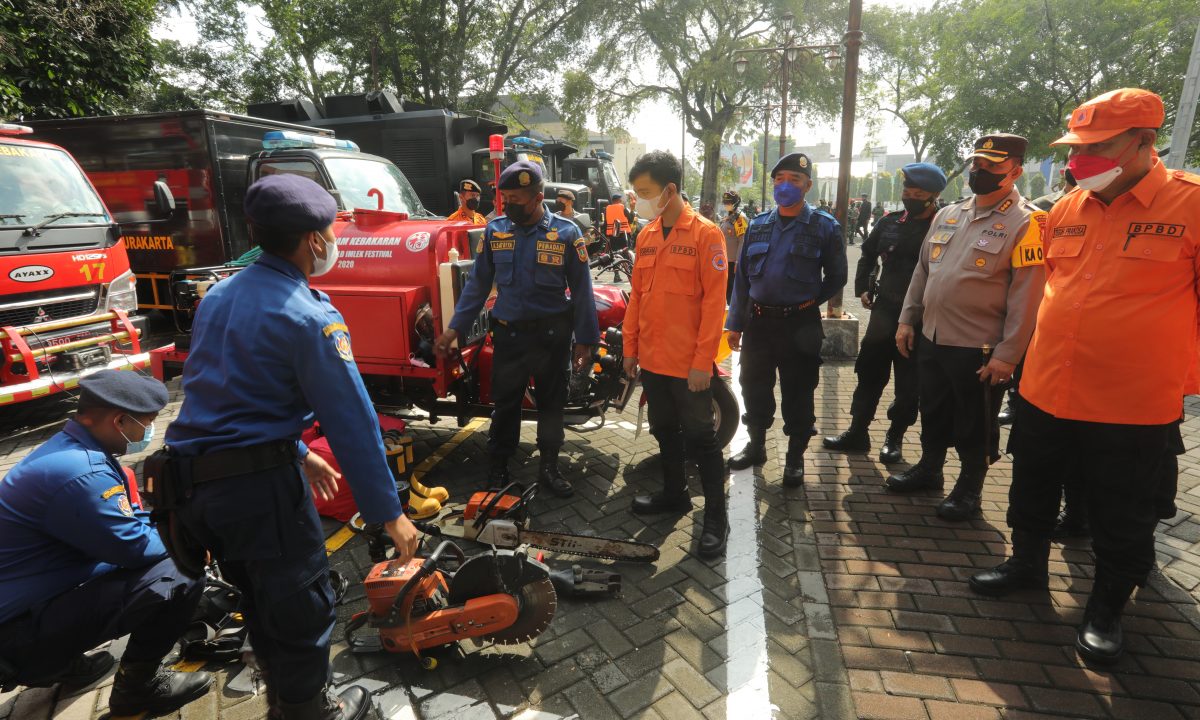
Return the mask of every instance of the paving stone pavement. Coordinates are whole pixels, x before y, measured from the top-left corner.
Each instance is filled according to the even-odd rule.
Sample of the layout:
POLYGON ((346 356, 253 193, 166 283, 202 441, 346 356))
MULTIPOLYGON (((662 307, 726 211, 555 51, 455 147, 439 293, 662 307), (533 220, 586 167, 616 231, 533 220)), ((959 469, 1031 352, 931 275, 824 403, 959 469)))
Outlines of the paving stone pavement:
MULTIPOLYGON (((646 520, 627 512, 631 495, 658 486, 654 443, 645 432, 635 438, 635 406, 596 431, 567 434, 563 471, 577 483, 575 499, 537 498, 533 524, 539 528, 631 537, 661 545, 661 559, 652 565, 614 564, 623 577, 622 597, 595 601, 561 599, 549 630, 529 645, 475 648, 471 643, 439 653, 440 666, 427 672, 406 655, 355 655, 340 641, 333 649, 334 684, 362 683, 373 693, 372 719, 385 720, 612 718, 759 718, 747 709, 738 658, 760 641, 765 653, 756 666, 776 718, 1200 718, 1200 611, 1200 452, 1195 419, 1184 424, 1188 453, 1180 459, 1179 515, 1159 528, 1160 573, 1138 593, 1125 624, 1130 654, 1111 672, 1084 667, 1070 648, 1094 570, 1087 541, 1054 546, 1050 592, 996 600, 973 597, 964 582, 972 571, 995 564, 1008 549, 1004 515, 1012 466, 1006 458, 992 468, 985 491, 983 516, 956 526, 934 518, 935 496, 888 496, 880 487, 889 470, 868 456, 825 453, 814 439, 804 488, 784 490, 776 480, 782 468, 783 438, 772 439, 770 461, 754 478, 756 522, 733 531, 752 534, 757 552, 748 579, 740 558, 705 563, 691 554, 702 502, 685 518, 646 520)), ((0 720, 104 717, 112 676, 97 687, 69 694, 58 687, 0 694, 0 720)), ((241 665, 212 667, 219 679, 212 693, 173 716, 185 720, 257 720, 266 716, 265 699, 229 687, 241 665)), ((67 402, 0 419, 0 474, 59 429, 67 402)), ((486 425, 439 462, 424 479, 463 499, 484 478, 486 425)), ((855 379, 851 361, 826 364, 817 401, 818 427, 823 435, 844 429, 855 379)), ((333 566, 352 580, 334 638, 341 638, 341 623, 366 604, 359 583, 371 567, 362 538, 355 538, 331 556, 333 566)), ((457 426, 412 424, 418 462, 456 434, 457 426)), ((536 473, 533 425, 524 427, 519 479, 532 481, 536 473)), ((171 404, 158 421, 158 437, 178 409, 179 389, 175 380, 171 404)), ((911 461, 919 452, 915 427, 904 450, 911 461)), ((547 555, 551 566, 570 565, 571 558, 547 555)), ((885 428, 878 423, 871 431, 877 449, 885 428)), ((848 291, 848 309, 866 316, 848 291)))

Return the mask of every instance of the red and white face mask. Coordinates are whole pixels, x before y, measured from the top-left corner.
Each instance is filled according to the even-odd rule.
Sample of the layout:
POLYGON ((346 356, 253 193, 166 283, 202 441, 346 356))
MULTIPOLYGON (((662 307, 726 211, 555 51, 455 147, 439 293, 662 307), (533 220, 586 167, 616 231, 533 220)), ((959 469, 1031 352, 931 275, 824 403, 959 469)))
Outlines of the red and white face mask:
POLYGON ((1088 154, 1075 154, 1068 159, 1067 166, 1076 180, 1076 184, 1082 189, 1097 192, 1109 186, 1123 171, 1123 163, 1119 161, 1131 147, 1139 141, 1135 137, 1119 154, 1117 159, 1088 154))

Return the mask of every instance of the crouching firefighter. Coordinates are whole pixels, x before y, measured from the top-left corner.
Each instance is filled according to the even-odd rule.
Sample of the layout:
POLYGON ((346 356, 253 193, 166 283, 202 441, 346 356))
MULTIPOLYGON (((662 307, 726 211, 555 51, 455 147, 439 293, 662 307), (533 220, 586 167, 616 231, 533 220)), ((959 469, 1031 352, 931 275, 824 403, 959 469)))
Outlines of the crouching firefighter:
POLYGON ((295 175, 270 175, 256 182, 246 192, 245 207, 252 238, 264 251, 252 266, 211 288, 198 309, 183 377, 184 403, 166 433, 167 451, 147 462, 147 488, 156 498, 156 519, 182 569, 201 573, 206 551, 219 561, 224 577, 241 590, 249 638, 264 675, 272 717, 287 720, 357 720, 368 712, 367 690, 355 685, 335 697, 326 690, 330 677, 329 650, 335 620, 334 597, 322 530, 308 489, 330 500, 342 476, 298 440, 303 429, 318 418, 366 522, 383 523, 402 561, 414 556, 417 531, 404 515, 382 443, 378 421, 354 361, 348 329, 325 293, 309 288, 308 279, 326 273, 336 265, 337 248, 332 226, 337 208, 331 194, 312 181, 295 175))
POLYGON ((169 398, 166 388, 158 381, 132 371, 102 370, 81 380, 78 410, 65 428, 11 469, 0 483, 0 671, 0 686, 49 686, 59 682, 78 688, 99 680, 113 667, 114 659, 108 652, 86 653, 101 643, 130 634, 112 689, 109 707, 113 715, 170 712, 205 694, 213 682, 209 672, 177 673, 160 664, 190 623, 204 584, 181 574, 143 512, 131 502, 126 477, 116 457, 144 450, 152 437, 153 422, 169 398))

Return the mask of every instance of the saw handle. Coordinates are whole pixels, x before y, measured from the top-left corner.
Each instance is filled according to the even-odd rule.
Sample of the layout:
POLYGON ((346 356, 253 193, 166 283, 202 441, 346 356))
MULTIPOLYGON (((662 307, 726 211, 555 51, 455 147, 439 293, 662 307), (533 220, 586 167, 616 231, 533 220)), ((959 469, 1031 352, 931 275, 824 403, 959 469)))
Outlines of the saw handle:
POLYGON ((461 549, 454 543, 450 541, 443 541, 423 562, 419 569, 405 582, 392 605, 391 614, 398 616, 403 610, 405 601, 409 594, 416 586, 419 581, 431 574, 436 567, 443 553, 449 549, 457 558, 460 564, 465 562, 465 557, 461 549))

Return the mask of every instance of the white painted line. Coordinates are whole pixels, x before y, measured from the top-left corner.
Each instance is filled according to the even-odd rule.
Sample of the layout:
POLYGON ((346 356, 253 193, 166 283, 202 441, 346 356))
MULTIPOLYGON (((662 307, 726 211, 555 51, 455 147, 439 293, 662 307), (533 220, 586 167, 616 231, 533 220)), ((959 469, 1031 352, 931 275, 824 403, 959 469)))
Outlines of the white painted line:
MULTIPOLYGON (((777 708, 769 701, 767 637, 763 607, 763 588, 759 575, 758 521, 753 468, 730 471, 728 505, 728 513, 731 530, 726 553, 726 680, 728 691, 726 698, 726 717, 759 720, 774 718, 777 708)), ((732 358, 734 396, 738 398, 740 415, 740 353, 734 352, 732 358)), ((731 451, 737 452, 748 440, 748 433, 740 422, 731 444, 731 451)))

